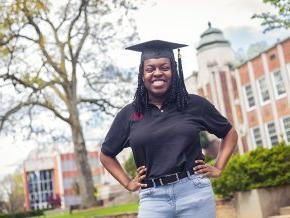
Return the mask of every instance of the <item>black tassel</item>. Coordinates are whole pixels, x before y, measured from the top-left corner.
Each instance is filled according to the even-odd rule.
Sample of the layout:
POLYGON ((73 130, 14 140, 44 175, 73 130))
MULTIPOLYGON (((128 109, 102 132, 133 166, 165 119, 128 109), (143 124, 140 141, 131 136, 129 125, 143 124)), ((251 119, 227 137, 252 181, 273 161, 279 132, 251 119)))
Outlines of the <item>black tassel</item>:
POLYGON ((178 68, 180 80, 183 87, 185 87, 184 79, 183 72, 182 63, 181 58, 180 49, 178 49, 178 68))

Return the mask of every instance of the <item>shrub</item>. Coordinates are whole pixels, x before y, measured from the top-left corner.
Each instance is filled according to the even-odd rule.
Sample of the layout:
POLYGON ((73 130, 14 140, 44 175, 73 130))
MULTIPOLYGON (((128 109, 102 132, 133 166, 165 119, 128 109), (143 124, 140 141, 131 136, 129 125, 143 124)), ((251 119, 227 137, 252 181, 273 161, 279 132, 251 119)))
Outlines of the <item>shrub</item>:
POLYGON ((290 184, 290 146, 288 146, 283 143, 280 144, 270 149, 264 148, 258 148, 245 154, 241 155, 235 155, 231 158, 223 172, 221 177, 215 179, 214 178, 212 182, 215 193, 225 198, 231 198, 235 192, 241 191, 245 191, 258 188, 267 187, 279 186, 281 185, 290 184))
POLYGON ((27 217, 42 216, 44 214, 43 211, 44 210, 37 210, 33 211, 29 211, 21 212, 6 214, 0 214, 0 218, 22 218, 27 217))

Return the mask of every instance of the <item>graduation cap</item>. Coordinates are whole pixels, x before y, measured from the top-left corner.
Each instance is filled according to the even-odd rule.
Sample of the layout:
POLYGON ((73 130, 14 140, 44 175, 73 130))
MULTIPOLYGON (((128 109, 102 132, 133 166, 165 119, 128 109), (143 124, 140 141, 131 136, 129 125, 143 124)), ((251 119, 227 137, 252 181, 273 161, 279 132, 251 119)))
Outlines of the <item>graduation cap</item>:
POLYGON ((178 66, 179 76, 183 84, 184 84, 183 74, 182 65, 181 61, 180 48, 188 46, 189 45, 175 43, 161 40, 153 40, 130 46, 125 49, 140 52, 142 52, 141 57, 141 62, 148 59, 157 58, 168 58, 172 60, 175 60, 173 51, 174 49, 178 49, 178 66))

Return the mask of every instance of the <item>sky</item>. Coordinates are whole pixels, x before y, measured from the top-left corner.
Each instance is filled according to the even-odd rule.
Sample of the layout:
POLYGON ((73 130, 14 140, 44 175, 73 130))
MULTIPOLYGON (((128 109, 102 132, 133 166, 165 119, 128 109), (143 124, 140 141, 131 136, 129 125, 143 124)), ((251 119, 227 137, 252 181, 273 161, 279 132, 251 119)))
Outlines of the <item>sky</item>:
MULTIPOLYGON (((217 1, 211 0, 205 0, 201 1, 193 0, 159 0, 154 3, 147 3, 136 13, 135 17, 138 31, 141 42, 155 39, 159 39, 181 43, 190 45, 182 49, 183 65, 185 77, 189 75, 193 71, 198 69, 196 58, 196 52, 195 48, 199 41, 201 33, 205 31, 208 27, 208 22, 212 22, 212 27, 222 30, 226 39, 230 41, 233 48, 236 52, 239 48, 246 50, 250 44, 261 41, 265 41, 270 45, 276 42, 278 38, 282 39, 290 35, 290 32, 282 30, 274 31, 264 34, 262 33, 263 29, 260 25, 260 21, 251 19, 251 16, 255 13, 259 13, 263 11, 273 11, 273 8, 263 4, 261 0, 221 0, 217 1)), ((6 175, 12 173, 23 161, 32 149, 36 147, 37 143, 33 141, 29 141, 25 142, 13 139, 10 137, 0 136, 0 180, 6 175)), ((134 52, 122 50, 119 50, 112 54, 117 64, 122 67, 138 67, 140 58, 140 54, 134 52)), ((95 131, 105 135, 106 129, 100 130, 96 129, 95 131)))

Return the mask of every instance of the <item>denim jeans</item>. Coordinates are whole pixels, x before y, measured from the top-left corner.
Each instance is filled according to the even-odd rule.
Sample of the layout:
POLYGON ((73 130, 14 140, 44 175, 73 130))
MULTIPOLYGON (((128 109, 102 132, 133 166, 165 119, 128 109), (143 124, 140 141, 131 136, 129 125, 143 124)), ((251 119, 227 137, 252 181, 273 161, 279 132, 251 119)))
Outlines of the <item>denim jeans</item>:
POLYGON ((202 175, 195 174, 188 177, 186 177, 174 183, 169 184, 162 186, 155 187, 144 189, 140 189, 139 194, 140 201, 139 206, 138 218, 215 218, 215 204, 213 192, 211 184, 209 178, 202 178, 202 175))

